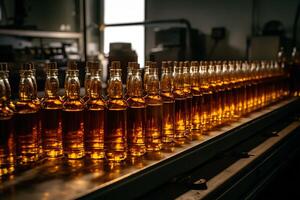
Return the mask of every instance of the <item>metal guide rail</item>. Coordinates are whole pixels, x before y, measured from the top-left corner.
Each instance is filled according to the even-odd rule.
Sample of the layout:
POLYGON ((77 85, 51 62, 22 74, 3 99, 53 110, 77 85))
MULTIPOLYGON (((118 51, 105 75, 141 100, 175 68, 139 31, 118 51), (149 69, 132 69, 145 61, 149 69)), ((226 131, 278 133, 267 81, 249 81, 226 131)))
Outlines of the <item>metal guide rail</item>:
POLYGON ((281 119, 291 115, 296 112, 300 104, 299 98, 290 98, 253 113, 235 122, 216 131, 212 131, 208 136, 203 136, 203 140, 192 141, 183 146, 172 149, 146 155, 140 158, 130 159, 123 163, 118 165, 109 165, 101 160, 97 161, 93 161, 85 159, 79 160, 43 160, 35 166, 28 169, 21 169, 14 175, 4 180, 0 180, 0 199, 73 199, 77 198, 88 199, 104 199, 137 198, 167 182, 174 177, 191 170, 202 164, 218 154, 256 134, 257 132, 281 119))

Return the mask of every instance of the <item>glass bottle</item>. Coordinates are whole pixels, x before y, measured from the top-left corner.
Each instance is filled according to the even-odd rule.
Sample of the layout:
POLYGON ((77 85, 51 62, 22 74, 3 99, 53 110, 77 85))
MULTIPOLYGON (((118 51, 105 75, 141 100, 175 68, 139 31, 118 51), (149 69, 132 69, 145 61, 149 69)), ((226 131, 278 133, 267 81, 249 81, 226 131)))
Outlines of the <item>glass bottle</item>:
POLYGON ((191 126, 192 132, 192 138, 195 139, 201 139, 202 135, 201 114, 201 109, 203 98, 201 92, 201 88, 200 83, 201 85, 200 78, 200 74, 199 63, 196 61, 192 61, 191 64, 191 83, 192 101, 192 105, 191 116, 192 128, 191 126))
POLYGON ((128 106, 126 100, 123 99, 123 89, 121 77, 122 72, 120 62, 114 60, 111 64, 110 73, 110 78, 108 82, 107 93, 108 93, 107 112, 107 131, 104 138, 105 144, 105 148, 106 160, 114 162, 119 162, 126 159, 127 155, 127 127, 126 129, 127 123, 127 108, 128 106))
POLYGON ((162 64, 161 85, 161 96, 163 101, 162 132, 162 140, 163 144, 169 146, 173 146, 174 142, 174 137, 175 107, 175 101, 173 93, 173 81, 171 65, 173 63, 163 61, 162 64))
POLYGON ((0 113, 0 177, 14 172, 15 168, 16 157, 15 140, 13 120, 14 110, 11 109, 9 105, 11 104, 8 94, 7 89, 9 85, 9 82, 6 82, 7 76, 7 63, 0 63, 0 104, 1 108, 0 113))
POLYGON ((145 138, 145 116, 146 104, 145 100, 143 96, 143 85, 141 75, 141 69, 139 69, 138 63, 134 62, 130 62, 128 65, 128 73, 132 73, 127 76, 127 93, 128 97, 127 101, 128 105, 127 116, 128 121, 127 124, 127 135, 128 151, 129 155, 134 156, 140 156, 146 153, 145 138))
POLYGON ((43 150, 46 156, 52 158, 60 157, 63 153, 62 140, 62 119, 61 117, 63 105, 62 101, 58 95, 59 85, 58 75, 58 71, 56 63, 46 63, 47 71, 47 75, 45 85, 45 97, 41 104, 42 109, 41 111, 42 119, 41 117, 42 123, 42 136, 43 150))
POLYGON ((63 104, 62 118, 63 136, 63 149, 65 157, 69 159, 77 159, 81 158, 85 155, 84 148, 84 123, 83 119, 84 109, 84 104, 80 97, 80 82, 78 77, 79 75, 79 70, 77 70, 77 65, 73 62, 71 65, 70 63, 66 72, 68 78, 65 84, 65 100, 63 104))
POLYGON ((19 95, 19 99, 16 103, 16 111, 15 120, 16 136, 17 154, 19 163, 24 165, 36 162, 39 157, 39 138, 38 134, 39 130, 39 107, 33 99, 34 94, 33 94, 35 90, 34 85, 32 78, 32 64, 24 64, 21 68, 20 72, 19 95))
POLYGON ((156 63, 152 63, 150 67, 149 68, 149 73, 148 78, 146 83, 147 89, 147 94, 145 98, 147 106, 146 109, 146 145, 147 151, 157 151, 161 149, 162 147, 161 135, 162 129, 162 107, 163 103, 162 99, 160 95, 160 82, 158 76, 158 70, 156 67, 156 63))
POLYGON ((217 80, 216 67, 215 63, 211 61, 209 64, 208 70, 209 78, 209 87, 211 91, 211 106, 210 104, 211 110, 210 114, 211 118, 211 124, 212 128, 216 127, 218 125, 221 118, 222 117, 220 111, 221 104, 220 103, 222 99, 220 96, 217 85, 217 80))
POLYGON ((186 137, 190 139, 191 139, 191 135, 192 119, 192 99, 193 97, 191 89, 190 65, 191 64, 187 61, 186 60, 183 64, 183 69, 184 87, 184 91, 186 94, 186 132, 186 137))
POLYGON ((208 68, 208 63, 205 61, 200 64, 200 68, 201 68, 200 72, 201 78, 200 83, 201 93, 203 100, 201 107, 201 120, 202 130, 203 134, 207 134, 208 132, 212 127, 212 121, 211 114, 212 106, 211 108, 212 96, 212 92, 210 84, 208 68))
POLYGON ((230 79, 230 71, 229 69, 230 67, 227 61, 223 61, 221 64, 222 66, 221 68, 219 82, 222 94, 223 99, 222 104, 222 112, 223 116, 222 123, 227 123, 231 121, 232 119, 231 110, 233 110, 232 107, 232 89, 230 79))
POLYGON ((89 88, 87 91, 88 100, 85 102, 85 106, 84 129, 85 152, 87 156, 93 159, 100 159, 104 158, 105 154, 104 149, 104 139, 106 119, 105 115, 106 109, 106 103, 104 99, 101 94, 102 88, 101 73, 100 64, 97 62, 88 62, 87 65, 88 72, 90 73, 89 84, 89 88))
POLYGON ((174 71, 173 75, 174 79, 174 88, 173 93, 175 100, 175 132, 174 139, 176 143, 176 144, 181 145, 185 143, 186 141, 186 136, 185 138, 186 130, 186 116, 187 111, 186 96, 186 92, 184 92, 184 83, 183 68, 182 63, 178 64, 175 60, 174 65, 174 71))

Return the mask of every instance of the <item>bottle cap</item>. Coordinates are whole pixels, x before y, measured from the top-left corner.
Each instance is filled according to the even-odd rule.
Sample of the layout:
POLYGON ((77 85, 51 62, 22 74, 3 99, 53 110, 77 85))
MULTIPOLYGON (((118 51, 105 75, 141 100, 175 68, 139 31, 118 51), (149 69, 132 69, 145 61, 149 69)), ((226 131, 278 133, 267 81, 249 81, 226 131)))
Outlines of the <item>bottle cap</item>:
POLYGON ((57 69, 57 63, 55 62, 48 62, 50 63, 46 63, 46 69, 49 70, 53 69, 57 69))
POLYGON ((139 69, 139 64, 136 62, 128 62, 128 68, 133 69, 139 69))
POLYGON ((100 69, 100 63, 96 61, 88 61, 86 64, 87 69, 91 70, 95 69, 93 70, 96 70, 100 69))
POLYGON ((112 61, 111 64, 110 68, 113 69, 121 69, 121 65, 120 61, 112 61))
POLYGON ((21 65, 21 70, 33 70, 34 69, 34 65, 31 63, 25 63, 21 65))

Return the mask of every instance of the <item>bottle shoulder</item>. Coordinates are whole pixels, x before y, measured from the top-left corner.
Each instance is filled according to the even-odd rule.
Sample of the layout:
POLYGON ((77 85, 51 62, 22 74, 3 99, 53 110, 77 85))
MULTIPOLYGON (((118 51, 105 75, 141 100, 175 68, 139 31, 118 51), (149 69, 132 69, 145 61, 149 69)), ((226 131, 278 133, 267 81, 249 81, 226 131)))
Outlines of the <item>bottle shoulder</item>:
POLYGON ((63 105, 63 101, 59 98, 49 99, 51 98, 45 98, 41 103, 42 110, 43 109, 62 109, 63 105))
POLYGON ((66 111, 80 111, 84 109, 84 104, 82 100, 80 99, 68 99, 68 98, 64 101, 63 106, 63 110, 66 111))
POLYGON ((104 110, 106 107, 107 106, 105 100, 101 98, 97 99, 89 99, 85 102, 85 106, 87 110, 104 110))
POLYGON ((7 120, 11 118, 12 118, 12 117, 14 114, 14 110, 13 110, 8 106, 5 104, 0 104, 1 108, 0 113, 0 119, 3 120, 7 120))
POLYGON ((128 104, 126 100, 121 98, 119 99, 109 99, 107 102, 107 108, 110 110, 126 110, 128 106, 128 104))
POLYGON ((161 96, 157 94, 158 95, 154 95, 148 94, 145 98, 147 106, 148 105, 162 105, 162 103, 163 101, 161 96))
POLYGON ((146 105, 146 101, 144 97, 129 97, 127 100, 128 106, 132 108, 144 108, 146 105))
POLYGON ((38 112, 40 108, 40 106, 36 104, 33 100, 29 100, 25 101, 17 101, 15 105, 16 111, 16 112, 20 114, 33 113, 38 112))
POLYGON ((174 94, 171 92, 161 92, 161 95, 163 102, 170 102, 174 101, 174 94))

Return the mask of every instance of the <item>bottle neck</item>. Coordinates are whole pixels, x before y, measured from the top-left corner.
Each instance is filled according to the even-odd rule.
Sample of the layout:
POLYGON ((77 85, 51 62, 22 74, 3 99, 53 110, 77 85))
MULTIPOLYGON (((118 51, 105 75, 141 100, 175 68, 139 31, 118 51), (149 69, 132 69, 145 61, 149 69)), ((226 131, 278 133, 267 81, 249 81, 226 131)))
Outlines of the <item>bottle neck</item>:
POLYGON ((90 77, 89 89, 89 93, 88 94, 91 99, 96 99, 101 98, 102 83, 101 78, 101 71, 97 69, 98 70, 94 69, 96 70, 91 70, 90 77))
POLYGON ((147 93, 150 95, 159 95, 160 86, 160 82, 158 76, 158 72, 157 68, 149 68, 149 72, 147 82, 146 81, 147 89, 147 93))
POLYGON ((59 85, 58 74, 58 70, 56 69, 50 69, 47 71, 47 75, 45 85, 45 94, 46 98, 57 98, 58 96, 59 85))
POLYGON ((173 88, 173 80, 170 67, 164 67, 162 68, 161 83, 161 91, 164 92, 172 92, 173 88))
POLYGON ((80 82, 78 77, 79 73, 78 70, 68 70, 67 73, 67 77, 68 75, 67 81, 65 85, 66 89, 65 94, 68 100, 69 99, 75 100, 80 99, 80 82))
POLYGON ((111 70, 110 68, 110 78, 108 82, 107 92, 110 99, 119 99, 123 98, 123 87, 121 77, 121 69, 112 68, 111 70))
POLYGON ((34 90, 35 90, 33 81, 31 73, 32 73, 31 70, 21 70, 20 73, 19 94, 19 100, 21 101, 25 101, 32 100, 34 96, 34 90))
POLYGON ((129 97, 142 97, 143 93, 143 88, 141 76, 141 70, 139 69, 132 69, 130 70, 131 75, 128 76, 127 81, 127 93, 129 97))
POLYGON ((173 78, 174 76, 174 90, 183 90, 184 86, 184 82, 183 69, 182 67, 175 66, 174 69, 173 78))

